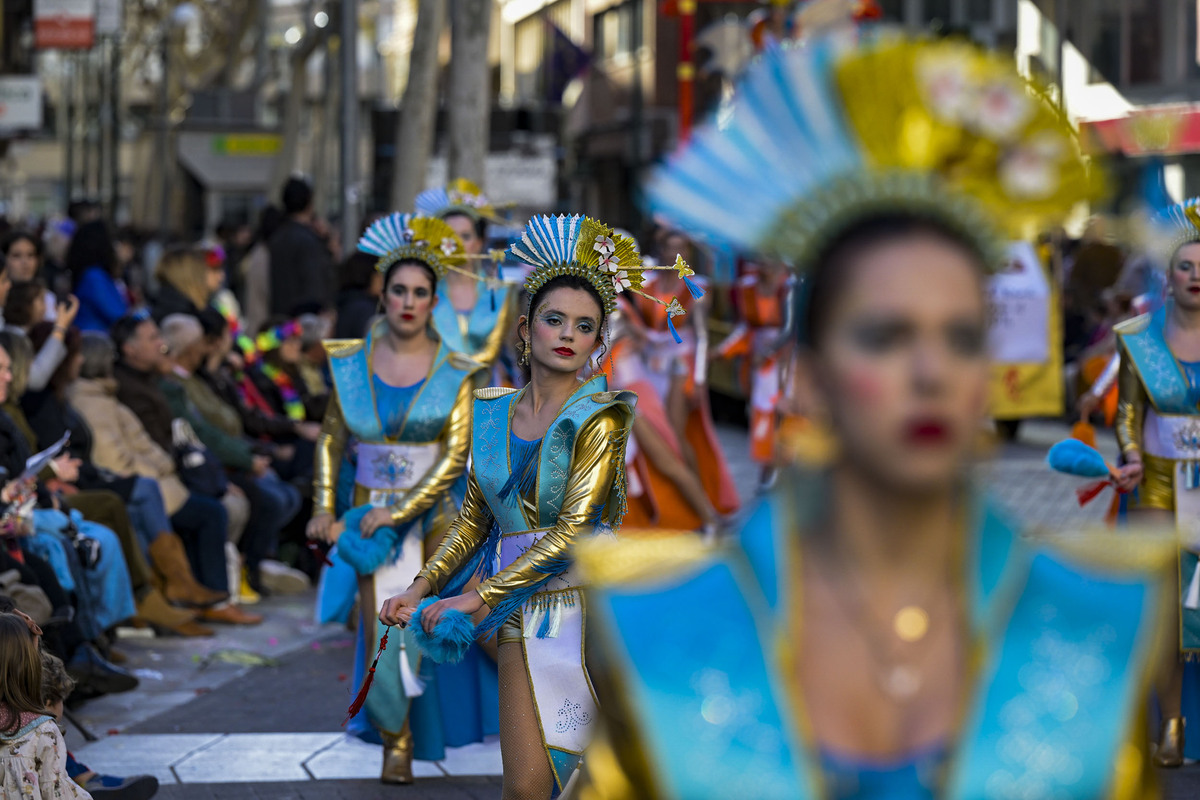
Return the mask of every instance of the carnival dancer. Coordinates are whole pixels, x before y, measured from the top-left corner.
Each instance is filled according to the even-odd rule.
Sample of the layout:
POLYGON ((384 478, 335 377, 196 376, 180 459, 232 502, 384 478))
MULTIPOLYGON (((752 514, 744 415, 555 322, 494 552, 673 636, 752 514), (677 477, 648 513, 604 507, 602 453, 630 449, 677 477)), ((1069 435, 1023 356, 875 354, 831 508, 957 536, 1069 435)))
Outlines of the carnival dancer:
MULTIPOLYGON (((321 621, 346 621, 356 593, 362 616, 358 630, 356 673, 364 674, 367 653, 377 647, 382 632, 375 617, 385 599, 410 585, 457 509, 465 488, 464 472, 470 444, 472 396, 485 372, 480 364, 446 346, 432 327, 431 314, 438 302, 436 291, 439 280, 466 260, 460 240, 443 220, 394 213, 369 227, 357 246, 378 259, 377 267, 384 275, 383 316, 362 340, 327 340, 334 389, 317 444, 313 502, 316 512, 308 528, 309 537, 337 544, 321 582, 318 612, 321 621)), ((416 648, 401 641, 398 656, 379 665, 365 715, 384 741, 383 782, 411 784, 413 751, 422 759, 441 760, 444 743, 435 724, 439 704, 451 714, 481 714, 465 697, 447 703, 454 687, 428 685, 441 677, 422 665, 416 648)))
MULTIPOLYGON (((1138 489, 1129 506, 1131 520, 1161 518, 1176 523, 1180 535, 1178 601, 1174 604, 1178 641, 1163 658, 1156 688, 1163 719, 1155 762, 1164 767, 1181 767, 1185 754, 1185 718, 1200 719, 1200 697, 1195 696, 1200 684, 1200 669, 1190 662, 1200 655, 1200 489, 1200 365, 1200 200, 1194 198, 1163 212, 1161 218, 1167 236, 1160 248, 1160 262, 1168 265, 1168 299, 1159 309, 1115 326, 1120 356, 1116 434, 1126 464, 1120 469, 1121 489, 1138 489), (1193 714, 1184 714, 1183 699, 1186 686, 1193 714)), ((1200 757, 1200 742, 1194 736, 1190 757, 1200 757)))
POLYGON ((460 178, 444 189, 432 189, 419 194, 416 200, 417 214, 441 218, 455 230, 472 262, 462 271, 452 271, 439 286, 439 303, 434 310, 434 323, 447 346, 466 354, 490 368, 500 359, 511 355, 504 352, 516 306, 516 287, 501 281, 499 274, 490 277, 483 274, 473 262, 484 257, 489 219, 496 218, 495 210, 477 185, 460 178))
MULTIPOLYGON (((386 624, 407 623, 423 598, 435 594, 443 598, 423 608, 418 623, 432 633, 443 616, 489 610, 476 634, 498 630, 501 704, 501 743, 505 798, 548 798, 565 787, 593 733, 597 710, 583 652, 586 610, 572 566, 572 553, 578 540, 609 536, 625 514, 625 448, 637 397, 627 392, 608 392, 602 374, 581 383, 578 377, 594 354, 604 354, 603 333, 620 291, 641 291, 644 267, 633 243, 590 217, 562 216, 534 218, 512 252, 534 268, 524 285, 531 301, 518 323, 522 363, 529 368, 529 384, 520 391, 493 388, 476 392, 471 479, 463 509, 437 552, 408 591, 388 601, 380 617, 386 624), (499 540, 499 571, 462 595, 459 590, 479 566, 487 573, 499 540)), ((671 316, 683 313, 679 302, 672 301, 671 316)))
POLYGON ((760 259, 753 264, 754 269, 738 281, 736 295, 738 323, 730 335, 711 353, 711 357, 725 359, 739 357, 743 359, 745 384, 749 385, 750 457, 763 468, 759 483, 766 488, 771 482, 776 460, 775 444, 779 428, 779 412, 782 390, 782 367, 786 360, 789 343, 786 327, 794 283, 786 266, 781 262, 768 259, 760 259))
POLYGON ((633 392, 639 397, 638 410, 633 423, 626 454, 628 510, 625 525, 639 529, 662 528, 681 531, 715 531, 719 521, 719 515, 708 496, 696 470, 687 461, 683 448, 643 357, 647 349, 642 326, 629 323, 633 312, 625 298, 620 298, 618 311, 610 318, 611 352, 603 365, 614 388, 633 392))
POLYGON ((729 117, 695 135, 690 146, 656 174, 648 193, 653 210, 676 223, 791 262, 806 276, 807 307, 799 332, 795 390, 837 445, 827 463, 788 473, 734 539, 712 549, 681 538, 588 543, 579 549, 598 697, 613 732, 588 751, 585 796, 601 798, 806 798, 1147 797, 1154 791, 1139 717, 1169 594, 1163 581, 1171 537, 1052 533, 1026 538, 969 486, 976 434, 986 418, 988 389, 986 274, 1004 263, 1009 229, 1044 223, 1090 195, 1091 183, 1067 122, 1003 60, 962 43, 891 38, 857 50, 826 38, 766 56, 750 69, 729 117))
MULTIPOLYGON (((719 514, 730 514, 739 508, 740 500, 726 459, 717 437, 709 404, 707 380, 708 315, 707 281, 690 270, 685 273, 656 272, 646 281, 645 292, 630 298, 630 304, 637 313, 629 319, 631 324, 642 323, 641 337, 645 340, 643 355, 652 385, 666 410, 687 463, 694 465, 711 503, 719 514), (688 316, 686 326, 675 326, 662 298, 678 297, 688 316)), ((678 230, 670 230, 661 238, 660 261, 665 264, 690 258, 691 242, 678 230)))

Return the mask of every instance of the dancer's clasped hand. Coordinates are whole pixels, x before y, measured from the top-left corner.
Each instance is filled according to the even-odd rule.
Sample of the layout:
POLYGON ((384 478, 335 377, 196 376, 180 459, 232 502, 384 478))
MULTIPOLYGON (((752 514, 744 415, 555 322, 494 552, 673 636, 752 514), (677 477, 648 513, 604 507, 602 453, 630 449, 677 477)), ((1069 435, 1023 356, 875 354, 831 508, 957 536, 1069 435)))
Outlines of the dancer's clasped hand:
POLYGON ((421 623, 425 631, 431 634, 444 613, 449 610, 458 611, 470 616, 484 607, 484 603, 477 591, 471 590, 463 594, 439 600, 426 608, 423 613, 421 623))
POLYGON ((420 602, 431 593, 432 588, 424 578, 417 578, 409 588, 404 593, 391 597, 385 601, 379 614, 380 621, 386 625, 398 625, 403 628, 407 625, 420 602))

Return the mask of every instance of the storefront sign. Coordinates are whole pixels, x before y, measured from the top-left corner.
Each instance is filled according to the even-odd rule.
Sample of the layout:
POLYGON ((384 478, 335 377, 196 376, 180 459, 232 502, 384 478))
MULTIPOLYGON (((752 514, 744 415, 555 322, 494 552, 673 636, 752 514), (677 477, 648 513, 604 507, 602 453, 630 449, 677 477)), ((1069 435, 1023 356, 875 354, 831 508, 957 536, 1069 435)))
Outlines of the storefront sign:
POLYGON ((39 49, 58 49, 81 50, 91 49, 94 43, 95 29, 96 0, 35 0, 34 10, 35 32, 35 46, 39 49))

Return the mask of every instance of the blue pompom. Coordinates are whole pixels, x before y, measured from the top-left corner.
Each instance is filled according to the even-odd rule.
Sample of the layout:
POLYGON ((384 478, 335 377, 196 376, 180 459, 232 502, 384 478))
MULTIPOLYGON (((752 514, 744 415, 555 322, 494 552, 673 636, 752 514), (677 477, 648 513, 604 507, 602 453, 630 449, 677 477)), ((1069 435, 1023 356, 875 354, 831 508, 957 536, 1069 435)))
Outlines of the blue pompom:
POLYGON ((362 519, 374 508, 370 505, 363 505, 350 510, 341 518, 345 526, 345 531, 338 541, 338 550, 343 559, 361 575, 371 575, 385 564, 395 559, 407 531, 407 527, 400 530, 390 526, 378 528, 371 537, 362 537, 361 532, 362 519))
POLYGON ((456 663, 460 662, 475 639, 475 626, 470 616, 459 611, 449 610, 444 612, 438 622, 432 635, 427 633, 420 622, 423 610, 440 598, 429 597, 421 602, 413 615, 409 624, 415 642, 422 653, 438 663, 456 663))
POLYGON ((1053 444, 1048 453, 1047 460, 1050 467, 1056 471, 1080 477, 1099 478, 1107 477, 1111 474, 1104 458, 1097 450, 1076 439, 1070 438, 1053 444))

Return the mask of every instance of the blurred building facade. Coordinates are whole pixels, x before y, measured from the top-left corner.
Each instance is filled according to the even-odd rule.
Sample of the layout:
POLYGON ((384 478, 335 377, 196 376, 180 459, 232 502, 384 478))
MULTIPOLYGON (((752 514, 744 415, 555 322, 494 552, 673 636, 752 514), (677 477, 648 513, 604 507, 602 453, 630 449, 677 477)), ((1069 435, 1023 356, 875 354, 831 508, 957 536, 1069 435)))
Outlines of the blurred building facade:
MULTIPOLYGON (((36 217, 61 209, 74 196, 109 197, 115 218, 153 230, 162 226, 162 175, 169 189, 170 230, 190 235, 211 230, 222 218, 252 219, 278 181, 277 164, 286 152, 316 183, 323 213, 338 214, 337 15, 342 3, 305 0, 206 0, 189 16, 176 13, 186 0, 125 4, 122 25, 86 52, 34 49, 32 0, 0 0, 0 91, 12 76, 36 77, 41 94, 41 124, 31 130, 0 127, 0 203, 10 215, 36 217), (304 64, 302 110, 294 127, 284 123, 287 99, 297 85, 297 64, 304 64)), ((715 112, 730 94, 733 79, 764 38, 790 35, 773 4, 733 0, 495 0, 487 62, 494 96, 487 191, 518 214, 534 210, 580 210, 634 229, 645 224, 637 208, 637 187, 647 168, 675 146, 681 131, 681 75, 690 81, 695 122, 715 112)), ((1091 146, 1116 155, 1123 193, 1127 195, 1144 160, 1164 156, 1171 193, 1200 193, 1200 62, 1196 0, 876 0, 886 22, 937 35, 961 35, 1015 56, 1021 68, 1058 86, 1061 100, 1091 146)), ((405 89, 417 0, 363 0, 356 4, 361 33, 356 44, 362 123, 358 146, 367 210, 386 210, 395 156, 393 140, 398 103, 405 89)), ((445 180, 443 112, 428 181, 445 180)), ((448 0, 447 27, 439 38, 444 85, 455 6, 448 0)))

